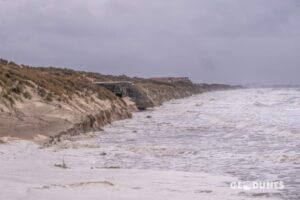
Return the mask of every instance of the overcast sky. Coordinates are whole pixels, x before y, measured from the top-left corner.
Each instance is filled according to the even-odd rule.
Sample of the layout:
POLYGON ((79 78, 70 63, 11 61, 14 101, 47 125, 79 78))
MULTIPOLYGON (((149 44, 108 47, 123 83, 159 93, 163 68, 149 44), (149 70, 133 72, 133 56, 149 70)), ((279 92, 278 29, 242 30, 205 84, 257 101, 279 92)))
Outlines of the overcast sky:
POLYGON ((194 81, 203 82, 248 83, 300 83, 300 0, 46 0, 0 0, 0 57, 22 63, 34 65, 69 67, 76 69, 98 72, 108 74, 124 74, 132 76, 190 76, 194 81))

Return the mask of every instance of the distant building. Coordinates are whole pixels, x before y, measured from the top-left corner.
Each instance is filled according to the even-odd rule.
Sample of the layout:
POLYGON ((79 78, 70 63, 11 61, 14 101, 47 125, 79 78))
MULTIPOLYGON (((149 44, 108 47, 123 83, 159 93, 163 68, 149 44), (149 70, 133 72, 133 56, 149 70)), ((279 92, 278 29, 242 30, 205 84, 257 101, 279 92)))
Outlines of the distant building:
POLYGON ((154 77, 149 79, 162 82, 174 83, 172 82, 183 82, 181 81, 186 82, 191 82, 191 80, 187 77, 154 77))

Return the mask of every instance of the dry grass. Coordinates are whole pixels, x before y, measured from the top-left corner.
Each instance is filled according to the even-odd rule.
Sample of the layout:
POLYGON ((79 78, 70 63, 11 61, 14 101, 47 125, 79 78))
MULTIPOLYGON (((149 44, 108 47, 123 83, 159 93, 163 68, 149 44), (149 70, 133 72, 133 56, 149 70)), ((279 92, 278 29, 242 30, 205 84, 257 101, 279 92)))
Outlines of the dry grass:
POLYGON ((45 68, 39 67, 33 67, 22 65, 20 65, 0 59, 0 86, 2 89, 0 96, 12 105, 17 101, 22 101, 23 98, 27 99, 31 99, 32 97, 31 93, 25 88, 30 88, 37 92, 43 100, 50 102, 55 99, 59 101, 66 101, 71 100, 74 96, 87 97, 96 93, 98 98, 105 100, 107 99, 112 100, 116 97, 107 90, 103 88, 100 88, 94 85, 91 78, 108 80, 106 77, 99 74, 93 73, 80 72, 64 68, 65 69, 50 67, 45 68))
POLYGON ((117 97, 109 91, 101 87, 96 86, 92 81, 132 81, 139 90, 145 92, 158 102, 187 95, 187 91, 190 93, 198 93, 200 88, 190 82, 182 82, 170 83, 157 81, 149 79, 137 78, 138 77, 131 78, 124 75, 119 76, 103 75, 98 73, 78 71, 66 68, 44 67, 32 67, 24 65, 18 65, 13 62, 9 62, 0 58, 0 89, 0 101, 4 99, 7 104, 13 105, 17 101, 21 101, 32 98, 32 91, 36 92, 44 101, 51 102, 55 100, 60 101, 67 102, 78 96, 85 99, 94 100, 89 98, 93 93, 98 98, 102 100, 115 100, 117 97), (184 95, 179 95, 180 93, 184 95))

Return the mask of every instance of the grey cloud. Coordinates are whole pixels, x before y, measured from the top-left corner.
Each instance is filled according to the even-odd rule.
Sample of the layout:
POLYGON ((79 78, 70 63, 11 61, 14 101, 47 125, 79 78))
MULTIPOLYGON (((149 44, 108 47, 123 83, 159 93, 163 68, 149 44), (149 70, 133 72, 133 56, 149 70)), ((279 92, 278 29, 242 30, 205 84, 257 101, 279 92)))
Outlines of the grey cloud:
POLYGON ((300 50, 300 5, 298 0, 187 0, 154 0, 150 1, 142 0, 50 0, 46 1, 34 0, 10 0, 0 2, 0 56, 22 63, 41 65, 69 66, 78 69, 111 74, 127 74, 133 76, 143 76, 147 77, 159 75, 190 76, 193 80, 201 82, 222 82, 245 83, 249 82, 272 83, 300 83, 299 78, 295 75, 300 72, 300 58, 297 54, 300 50))

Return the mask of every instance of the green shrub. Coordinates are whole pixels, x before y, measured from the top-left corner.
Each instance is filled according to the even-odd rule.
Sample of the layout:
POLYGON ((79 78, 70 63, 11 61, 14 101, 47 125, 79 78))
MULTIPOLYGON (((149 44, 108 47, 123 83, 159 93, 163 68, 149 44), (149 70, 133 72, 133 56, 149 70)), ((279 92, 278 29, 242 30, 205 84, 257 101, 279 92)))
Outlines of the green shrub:
POLYGON ((3 65, 7 65, 8 63, 8 61, 3 59, 0 59, 0 64, 3 65))
POLYGON ((41 97, 45 97, 47 93, 45 89, 39 87, 38 89, 38 93, 41 97))
POLYGON ((12 92, 18 94, 19 96, 22 92, 23 94, 24 88, 25 87, 19 84, 11 88, 11 90, 12 92))
POLYGON ((53 101, 53 94, 52 93, 48 93, 46 97, 46 101, 51 102, 53 101))
POLYGON ((13 66, 18 66, 15 62, 11 61, 7 64, 13 66))
POLYGON ((27 91, 26 90, 23 94, 24 98, 29 99, 29 100, 32 99, 32 95, 27 91))
POLYGON ((2 97, 8 100, 11 105, 14 105, 15 103, 14 99, 8 94, 6 92, 5 95, 4 93, 2 97))

